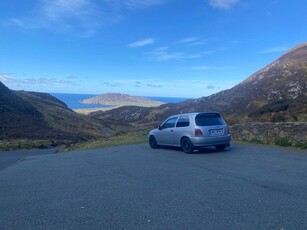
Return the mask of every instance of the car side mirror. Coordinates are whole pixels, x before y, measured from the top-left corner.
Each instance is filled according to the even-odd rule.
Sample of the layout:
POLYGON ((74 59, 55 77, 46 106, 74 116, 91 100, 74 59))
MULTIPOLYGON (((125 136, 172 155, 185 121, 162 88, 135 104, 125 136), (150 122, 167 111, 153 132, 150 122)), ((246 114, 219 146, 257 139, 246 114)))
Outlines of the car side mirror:
POLYGON ((160 124, 158 127, 159 130, 162 130, 162 128, 160 124))

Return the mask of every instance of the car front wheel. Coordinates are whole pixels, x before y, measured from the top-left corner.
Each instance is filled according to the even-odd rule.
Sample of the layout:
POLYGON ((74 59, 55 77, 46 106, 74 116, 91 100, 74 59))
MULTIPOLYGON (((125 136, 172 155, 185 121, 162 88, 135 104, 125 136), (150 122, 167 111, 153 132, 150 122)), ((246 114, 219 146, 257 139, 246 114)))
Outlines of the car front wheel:
POLYGON ((155 149, 159 147, 159 145, 158 145, 155 137, 154 136, 150 136, 149 139, 149 144, 151 148, 155 149))
POLYGON ((185 137, 184 137, 181 142, 181 147, 185 153, 192 153, 194 149, 194 148, 193 144, 189 138, 185 137))

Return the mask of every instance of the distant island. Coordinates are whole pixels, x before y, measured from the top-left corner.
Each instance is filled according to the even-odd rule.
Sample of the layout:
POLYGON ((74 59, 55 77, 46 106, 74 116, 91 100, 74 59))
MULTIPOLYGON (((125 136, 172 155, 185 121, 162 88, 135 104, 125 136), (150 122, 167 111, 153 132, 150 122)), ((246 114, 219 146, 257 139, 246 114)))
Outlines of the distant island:
POLYGON ((108 93, 104 94, 98 95, 97 96, 80 101, 82 102, 80 103, 89 104, 106 105, 114 107, 127 106, 132 106, 151 107, 156 107, 161 105, 164 104, 163 102, 152 100, 151 99, 139 96, 133 96, 125 94, 115 93, 108 93))

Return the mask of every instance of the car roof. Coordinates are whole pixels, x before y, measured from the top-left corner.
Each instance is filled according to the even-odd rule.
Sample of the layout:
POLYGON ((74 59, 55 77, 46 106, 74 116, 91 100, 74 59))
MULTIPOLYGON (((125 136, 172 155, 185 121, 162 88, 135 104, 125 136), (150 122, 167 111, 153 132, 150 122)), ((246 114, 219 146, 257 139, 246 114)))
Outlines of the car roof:
POLYGON ((169 118, 183 115, 195 116, 199 114, 221 114, 218 112, 190 112, 192 113, 188 113, 176 114, 169 117, 169 118))

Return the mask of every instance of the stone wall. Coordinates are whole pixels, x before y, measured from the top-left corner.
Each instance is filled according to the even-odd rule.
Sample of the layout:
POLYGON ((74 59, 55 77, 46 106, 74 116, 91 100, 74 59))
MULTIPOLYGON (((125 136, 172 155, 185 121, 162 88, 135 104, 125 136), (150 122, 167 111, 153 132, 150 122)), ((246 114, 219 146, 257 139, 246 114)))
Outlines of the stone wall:
POLYGON ((262 123, 258 122, 257 123, 253 123, 237 124, 229 126, 231 135, 232 133, 233 140, 256 142, 270 144, 277 144, 275 143, 282 140, 290 142, 289 143, 294 146, 298 143, 307 143, 307 122, 282 122, 278 123, 272 122, 266 122, 262 123))

